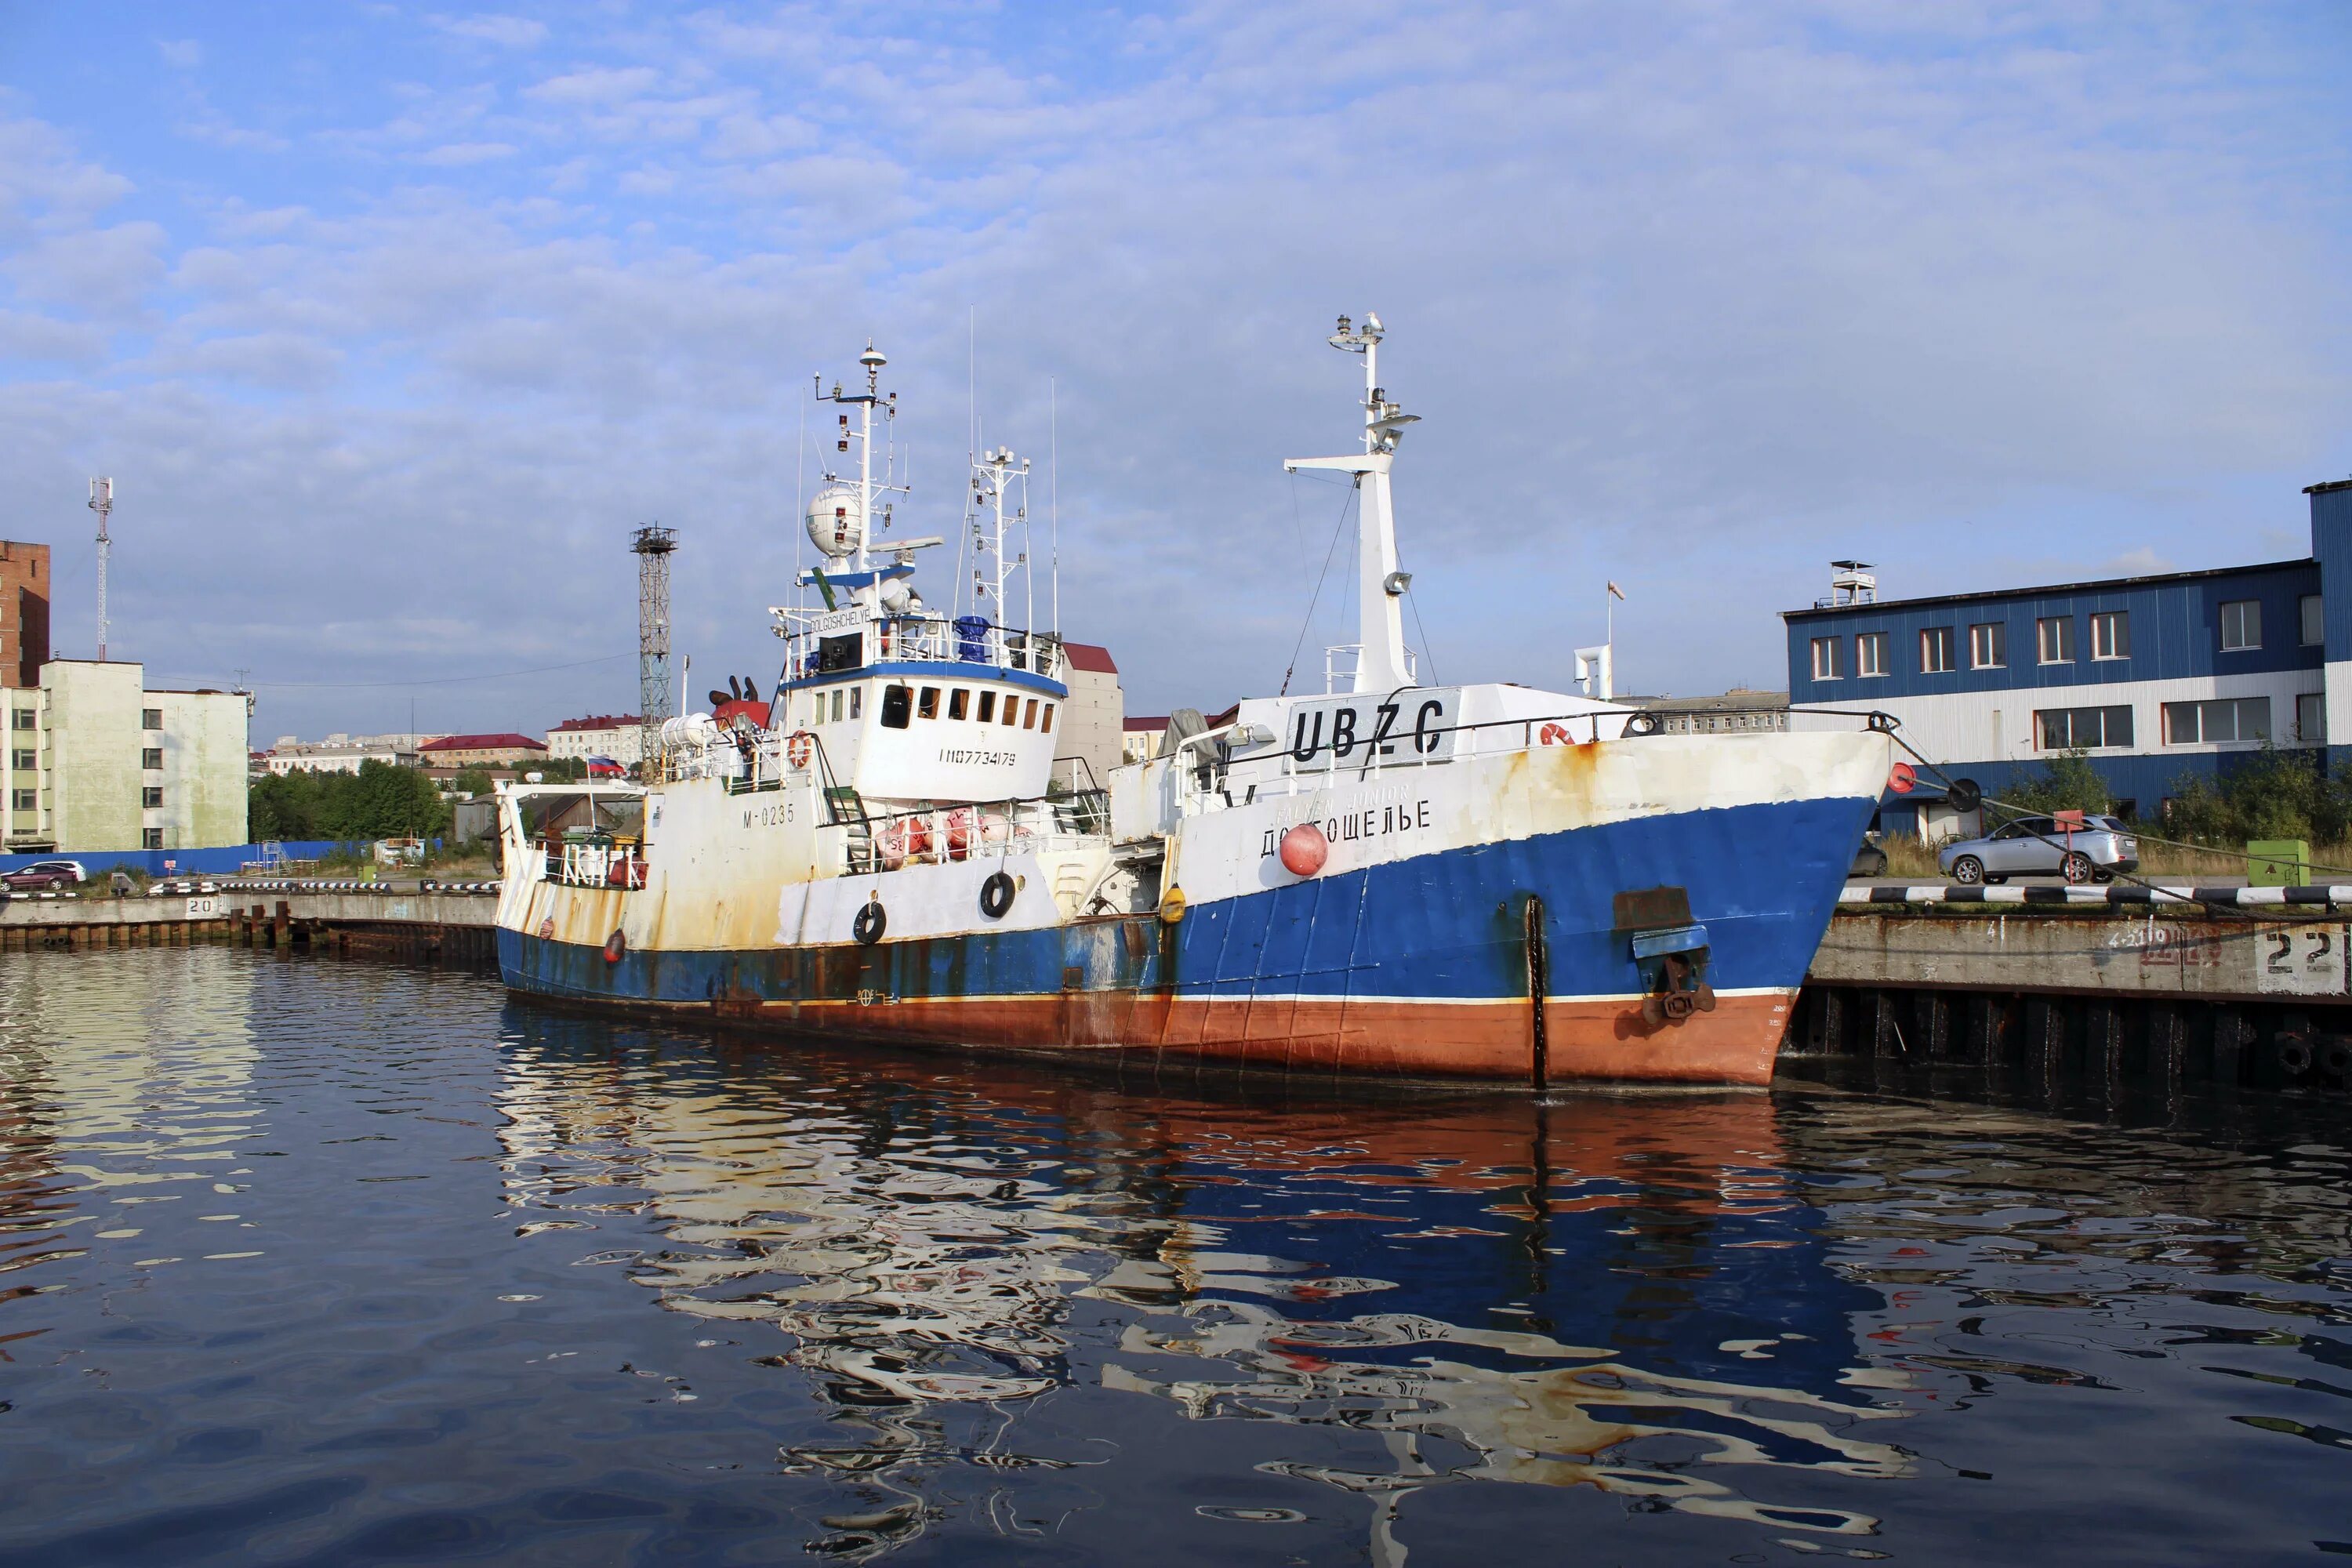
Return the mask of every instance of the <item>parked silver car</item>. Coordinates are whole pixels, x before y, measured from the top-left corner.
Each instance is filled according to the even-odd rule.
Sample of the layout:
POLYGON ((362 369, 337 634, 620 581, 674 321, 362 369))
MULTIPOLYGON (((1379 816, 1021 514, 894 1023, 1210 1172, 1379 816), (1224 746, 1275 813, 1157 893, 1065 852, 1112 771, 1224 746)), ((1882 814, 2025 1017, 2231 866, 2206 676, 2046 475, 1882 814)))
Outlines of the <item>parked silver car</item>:
POLYGON ((2084 828, 2068 831, 2048 816, 2013 820, 1982 837, 1949 842, 1939 850, 1938 866, 1954 882, 1964 885, 2000 884, 2017 875, 2060 875, 2069 883, 2109 880, 2116 871, 2136 871, 2139 864, 2137 842, 2125 824, 2112 816, 2085 815, 2084 828))

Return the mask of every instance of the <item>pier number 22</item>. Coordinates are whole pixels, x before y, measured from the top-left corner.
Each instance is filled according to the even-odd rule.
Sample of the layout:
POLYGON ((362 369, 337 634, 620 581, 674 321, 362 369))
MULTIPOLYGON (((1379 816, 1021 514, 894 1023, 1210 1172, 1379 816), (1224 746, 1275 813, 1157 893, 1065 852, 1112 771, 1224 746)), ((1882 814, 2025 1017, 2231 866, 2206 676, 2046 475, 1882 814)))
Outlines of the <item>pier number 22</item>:
POLYGON ((2258 933, 2254 940, 2258 990, 2264 992, 2303 994, 2344 994, 2347 989, 2346 933, 2342 926, 2326 925, 2266 930, 2258 933))

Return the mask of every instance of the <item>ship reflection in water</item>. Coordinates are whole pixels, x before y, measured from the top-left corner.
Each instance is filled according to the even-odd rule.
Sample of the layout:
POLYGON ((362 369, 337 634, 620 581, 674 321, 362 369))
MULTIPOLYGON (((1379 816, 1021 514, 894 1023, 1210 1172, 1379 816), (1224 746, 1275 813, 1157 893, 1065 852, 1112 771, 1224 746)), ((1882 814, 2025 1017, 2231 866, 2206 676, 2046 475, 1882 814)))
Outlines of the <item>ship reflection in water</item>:
POLYGON ((1969 1105, 1867 1101, 1828 1091, 1511 1100, 1120 1084, 1052 1068, 700 1037, 537 1012, 468 979, 168 952, 7 956, 0 983, 0 1562, 1051 1560, 1136 1562, 2264 1561, 2345 1549, 2339 1499, 2352 1467, 2345 1140, 2263 1112, 2153 1131, 1969 1105))

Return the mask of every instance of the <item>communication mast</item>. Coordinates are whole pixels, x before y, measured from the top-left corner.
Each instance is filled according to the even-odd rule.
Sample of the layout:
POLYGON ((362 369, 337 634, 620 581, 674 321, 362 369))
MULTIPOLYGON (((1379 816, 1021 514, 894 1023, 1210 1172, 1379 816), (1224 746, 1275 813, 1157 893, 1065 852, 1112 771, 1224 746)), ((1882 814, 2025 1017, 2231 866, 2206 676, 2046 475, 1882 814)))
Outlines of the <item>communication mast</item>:
POLYGON ((98 658, 100 662, 107 662, 109 626, 107 599, 108 574, 110 542, 108 526, 113 496, 111 479, 100 477, 90 479, 89 507, 98 515, 97 551, 97 612, 98 658))
POLYGON ((670 651, 669 559, 676 548, 674 530, 652 524, 635 531, 631 550, 639 557, 641 759, 649 779, 659 751, 659 736, 664 721, 673 716, 669 674, 670 651))

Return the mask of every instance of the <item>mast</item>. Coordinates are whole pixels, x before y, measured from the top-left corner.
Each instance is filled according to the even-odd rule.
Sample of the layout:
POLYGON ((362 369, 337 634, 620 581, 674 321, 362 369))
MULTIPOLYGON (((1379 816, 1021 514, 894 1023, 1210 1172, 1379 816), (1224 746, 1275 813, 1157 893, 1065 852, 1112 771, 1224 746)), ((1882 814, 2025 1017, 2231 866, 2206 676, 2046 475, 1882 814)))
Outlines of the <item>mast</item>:
POLYGON ((1398 568, 1390 480, 1393 457, 1406 425, 1418 420, 1386 397, 1377 376, 1377 351, 1385 331, 1376 314, 1367 312, 1362 328, 1354 329, 1348 315, 1339 317, 1337 331, 1328 340, 1334 348, 1363 355, 1365 374, 1363 453, 1360 456, 1290 459, 1286 470, 1325 469, 1353 474, 1359 491, 1359 653, 1353 685, 1355 692, 1387 692, 1411 684, 1402 628, 1402 599, 1411 577, 1398 568))
MULTIPOLYGON (((878 391, 878 374, 888 361, 869 341, 858 362, 865 370, 868 383, 864 392, 845 393, 837 382, 829 395, 822 391, 822 377, 818 378, 817 400, 857 405, 858 422, 854 437, 859 447, 857 489, 859 503, 854 559, 856 573, 866 580, 853 590, 854 597, 871 613, 878 607, 879 589, 873 555, 875 547, 872 535, 878 495, 894 487, 888 476, 877 480, 874 472, 872 444, 875 412, 879 406, 886 421, 895 417, 896 393, 885 398, 878 391)), ((845 451, 853 436, 848 414, 841 414, 839 445, 845 451)))

